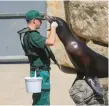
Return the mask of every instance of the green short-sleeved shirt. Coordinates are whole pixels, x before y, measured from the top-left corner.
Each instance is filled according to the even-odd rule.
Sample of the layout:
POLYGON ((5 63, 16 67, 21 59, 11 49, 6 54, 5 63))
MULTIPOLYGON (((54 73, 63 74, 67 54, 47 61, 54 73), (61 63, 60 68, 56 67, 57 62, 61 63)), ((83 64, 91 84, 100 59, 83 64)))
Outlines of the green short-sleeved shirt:
POLYGON ((35 48, 34 49, 39 56, 33 56, 29 58, 30 62, 30 65, 33 66, 42 66, 42 65, 46 66, 50 66, 50 59, 49 54, 46 49, 45 46, 46 37, 39 35, 41 34, 37 31, 33 31, 29 33, 29 45, 31 49, 35 48))

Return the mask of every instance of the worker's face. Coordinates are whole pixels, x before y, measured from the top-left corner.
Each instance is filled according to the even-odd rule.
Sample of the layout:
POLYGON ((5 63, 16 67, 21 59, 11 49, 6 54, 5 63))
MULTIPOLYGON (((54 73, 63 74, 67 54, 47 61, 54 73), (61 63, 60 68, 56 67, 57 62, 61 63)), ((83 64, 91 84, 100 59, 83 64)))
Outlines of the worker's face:
POLYGON ((36 27, 36 29, 39 29, 42 23, 41 19, 34 19, 33 22, 36 27))

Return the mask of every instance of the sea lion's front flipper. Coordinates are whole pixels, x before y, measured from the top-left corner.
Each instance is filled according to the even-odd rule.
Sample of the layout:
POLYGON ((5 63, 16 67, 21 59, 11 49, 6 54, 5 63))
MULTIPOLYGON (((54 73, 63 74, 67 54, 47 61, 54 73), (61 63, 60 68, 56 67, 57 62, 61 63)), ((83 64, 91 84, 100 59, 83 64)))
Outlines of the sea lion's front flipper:
POLYGON ((96 94, 102 97, 103 97, 103 90, 97 77, 96 76, 92 78, 85 78, 85 79, 88 84, 93 90, 96 94))

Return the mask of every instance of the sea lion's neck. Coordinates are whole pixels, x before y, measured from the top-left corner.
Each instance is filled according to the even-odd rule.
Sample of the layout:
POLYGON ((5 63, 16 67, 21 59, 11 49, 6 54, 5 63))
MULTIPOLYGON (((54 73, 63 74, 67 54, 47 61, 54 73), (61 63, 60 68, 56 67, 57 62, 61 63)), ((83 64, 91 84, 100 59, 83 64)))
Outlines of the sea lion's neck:
POLYGON ((75 37, 73 36, 71 31, 67 29, 60 29, 62 30, 58 30, 57 33, 57 34, 59 38, 65 46, 69 43, 67 42, 69 42, 73 39, 75 39, 75 37))
POLYGON ((71 41, 73 37, 69 35, 65 34, 61 36, 60 34, 59 37, 62 42, 65 46, 70 42, 71 42, 71 41))

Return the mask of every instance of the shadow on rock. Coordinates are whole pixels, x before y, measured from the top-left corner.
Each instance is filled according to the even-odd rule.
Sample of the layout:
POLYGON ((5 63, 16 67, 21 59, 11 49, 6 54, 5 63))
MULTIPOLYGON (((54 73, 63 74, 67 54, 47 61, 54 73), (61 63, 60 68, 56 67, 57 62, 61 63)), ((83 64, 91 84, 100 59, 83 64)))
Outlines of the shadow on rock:
POLYGON ((65 72, 63 73, 72 74, 76 74, 76 69, 74 68, 72 68, 64 66, 61 65, 61 71, 65 72))

